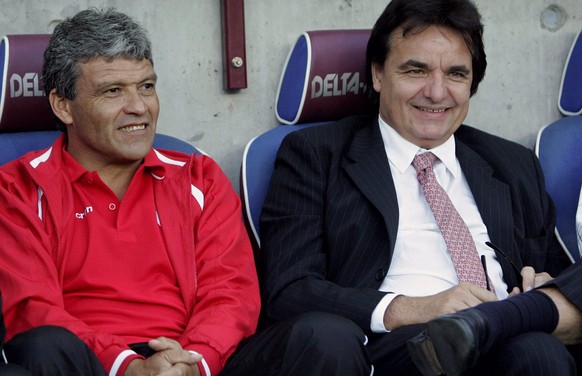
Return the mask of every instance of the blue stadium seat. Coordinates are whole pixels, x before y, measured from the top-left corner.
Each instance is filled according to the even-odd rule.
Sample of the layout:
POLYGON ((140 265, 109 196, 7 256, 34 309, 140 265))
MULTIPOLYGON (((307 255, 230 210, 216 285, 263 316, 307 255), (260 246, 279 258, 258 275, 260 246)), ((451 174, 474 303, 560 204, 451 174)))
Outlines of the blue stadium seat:
POLYGON ((240 180, 240 192, 243 204, 245 222, 256 253, 260 248, 260 238, 259 219, 274 167, 275 157, 281 142, 286 135, 300 128, 323 124, 351 115, 363 113, 366 107, 365 90, 365 53, 370 30, 352 29, 354 30, 329 30, 304 32, 297 40, 287 59, 280 81, 276 99, 276 117, 278 121, 274 128, 252 139, 246 146, 243 156, 240 180))
POLYGON ((582 154, 580 150, 582 142, 582 30, 575 38, 565 65, 560 90, 558 105, 560 111, 564 116, 541 129, 538 133, 535 150, 540 160, 546 181, 546 188, 555 204, 557 213, 557 220, 556 233, 562 246, 573 263, 581 259, 581 250, 578 250, 575 218, 582 182, 582 154))

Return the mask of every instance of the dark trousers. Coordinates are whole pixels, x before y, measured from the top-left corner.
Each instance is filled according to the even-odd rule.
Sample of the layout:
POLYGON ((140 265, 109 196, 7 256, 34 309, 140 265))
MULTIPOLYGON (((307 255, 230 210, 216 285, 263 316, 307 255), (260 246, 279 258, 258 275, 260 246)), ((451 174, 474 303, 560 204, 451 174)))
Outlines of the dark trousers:
POLYGON ((26 331, 15 336, 3 346, 11 370, 4 373, 4 368, 0 368, 1 375, 18 375, 53 376, 62 375, 79 376, 105 376, 106 372, 92 350, 74 334, 64 328, 52 326, 43 326, 26 331), (7 373, 16 371, 17 367, 21 367, 20 373, 7 373), (22 373, 26 370, 31 373, 22 373))
POLYGON ((313 376, 347 376, 370 375, 371 367, 365 348, 366 337, 362 330, 351 321, 341 317, 329 314, 313 312, 268 327, 242 342, 235 353, 229 360, 220 376, 264 376, 271 375, 283 376, 290 375, 313 376))
MULTIPOLYGON (((424 324, 403 327, 388 333, 370 335, 366 344, 364 332, 351 321, 334 315, 322 313, 311 313, 268 327, 242 342, 238 349, 229 360, 220 376, 244 376, 248 375, 271 376, 322 376, 326 375, 343 376, 369 376, 373 365, 374 376, 408 376, 421 375, 409 357, 406 347, 406 342, 426 328, 424 324)), ((562 343, 554 337, 546 333, 531 332, 513 338, 495 349, 482 359, 467 375, 476 376, 494 375, 517 376, 577 375, 574 357, 562 343)))
MULTIPOLYGON (((563 345, 558 339, 547 333, 537 332, 529 332, 515 337, 495 348, 480 360, 475 367, 467 372, 467 376, 536 376, 559 375, 576 375, 575 353, 580 350, 580 346, 569 348, 563 345)), ((409 356, 406 347, 407 341, 424 330, 427 327, 423 324, 403 327, 387 334, 378 334, 371 338, 368 350, 376 371, 374 376, 383 375, 421 376, 409 356)), ((578 362, 582 364, 582 359, 578 358, 578 362)))
POLYGON ((34 375, 22 367, 9 364, 0 364, 0 375, 5 376, 32 376, 34 375))

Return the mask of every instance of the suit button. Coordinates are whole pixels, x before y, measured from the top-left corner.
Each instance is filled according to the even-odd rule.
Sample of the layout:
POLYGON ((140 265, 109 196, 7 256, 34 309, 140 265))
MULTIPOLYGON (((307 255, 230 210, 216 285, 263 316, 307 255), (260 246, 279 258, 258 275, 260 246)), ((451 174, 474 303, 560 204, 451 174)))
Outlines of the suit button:
POLYGON ((377 271, 375 275, 375 279, 378 281, 380 281, 384 279, 385 273, 383 269, 381 269, 377 271))

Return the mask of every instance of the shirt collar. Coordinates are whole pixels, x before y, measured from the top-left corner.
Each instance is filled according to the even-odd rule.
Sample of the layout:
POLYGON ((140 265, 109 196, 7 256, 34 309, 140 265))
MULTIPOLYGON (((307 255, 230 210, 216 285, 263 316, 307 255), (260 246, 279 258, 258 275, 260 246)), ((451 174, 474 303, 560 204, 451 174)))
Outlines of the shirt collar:
POLYGON ((428 150, 420 147, 412 143, 404 138, 389 125, 379 116, 378 120, 382 137, 384 143, 387 156, 391 163, 402 173, 411 165, 416 154, 422 153, 428 151, 432 152, 441 161, 455 178, 458 174, 458 165, 456 161, 455 146, 455 139, 454 134, 442 144, 432 149, 428 150))
POLYGON ((166 167, 164 163, 160 159, 156 153, 154 148, 151 148, 147 155, 145 157, 143 162, 143 166, 153 174, 157 176, 162 177, 166 175, 166 167))
MULTIPOLYGON (((94 171, 92 172, 83 167, 76 159, 66 151, 66 143, 64 143, 62 151, 63 159, 63 163, 70 176, 72 182, 76 181, 86 175, 92 175, 97 173, 94 171)), ((151 171, 155 175, 159 177, 165 176, 166 172, 166 167, 155 152, 152 147, 142 162, 142 167, 147 171, 151 171)))
POLYGON ((70 177, 72 183, 78 180, 87 175, 92 175, 97 173, 95 171, 91 172, 82 166, 72 155, 67 152, 66 148, 66 144, 64 142, 62 152, 62 158, 63 164, 70 177))

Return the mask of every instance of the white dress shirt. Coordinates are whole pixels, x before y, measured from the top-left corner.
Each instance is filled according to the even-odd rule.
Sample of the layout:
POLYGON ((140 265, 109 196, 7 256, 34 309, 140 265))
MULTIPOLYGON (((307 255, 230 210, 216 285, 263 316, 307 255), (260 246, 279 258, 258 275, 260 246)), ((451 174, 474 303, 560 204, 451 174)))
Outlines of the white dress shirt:
MULTIPOLYGON (((388 293, 375 309, 372 318, 371 329, 375 332, 386 332, 383 322, 384 312, 393 299, 398 295, 404 295, 417 297, 433 295, 457 285, 459 282, 444 240, 430 208, 423 195, 412 160, 417 153, 427 151, 411 143, 402 137, 379 117, 380 128, 392 175, 398 200, 399 214, 398 230, 392 259, 389 270, 379 290, 388 293)), ((503 279, 502 270, 494 251, 485 244, 490 239, 470 189, 455 154, 455 139, 453 135, 446 142, 430 151, 438 157, 433 167, 437 180, 447 193, 453 204, 468 227, 475 242, 478 253, 486 256, 487 271, 499 300, 508 297, 506 284, 503 279)))

